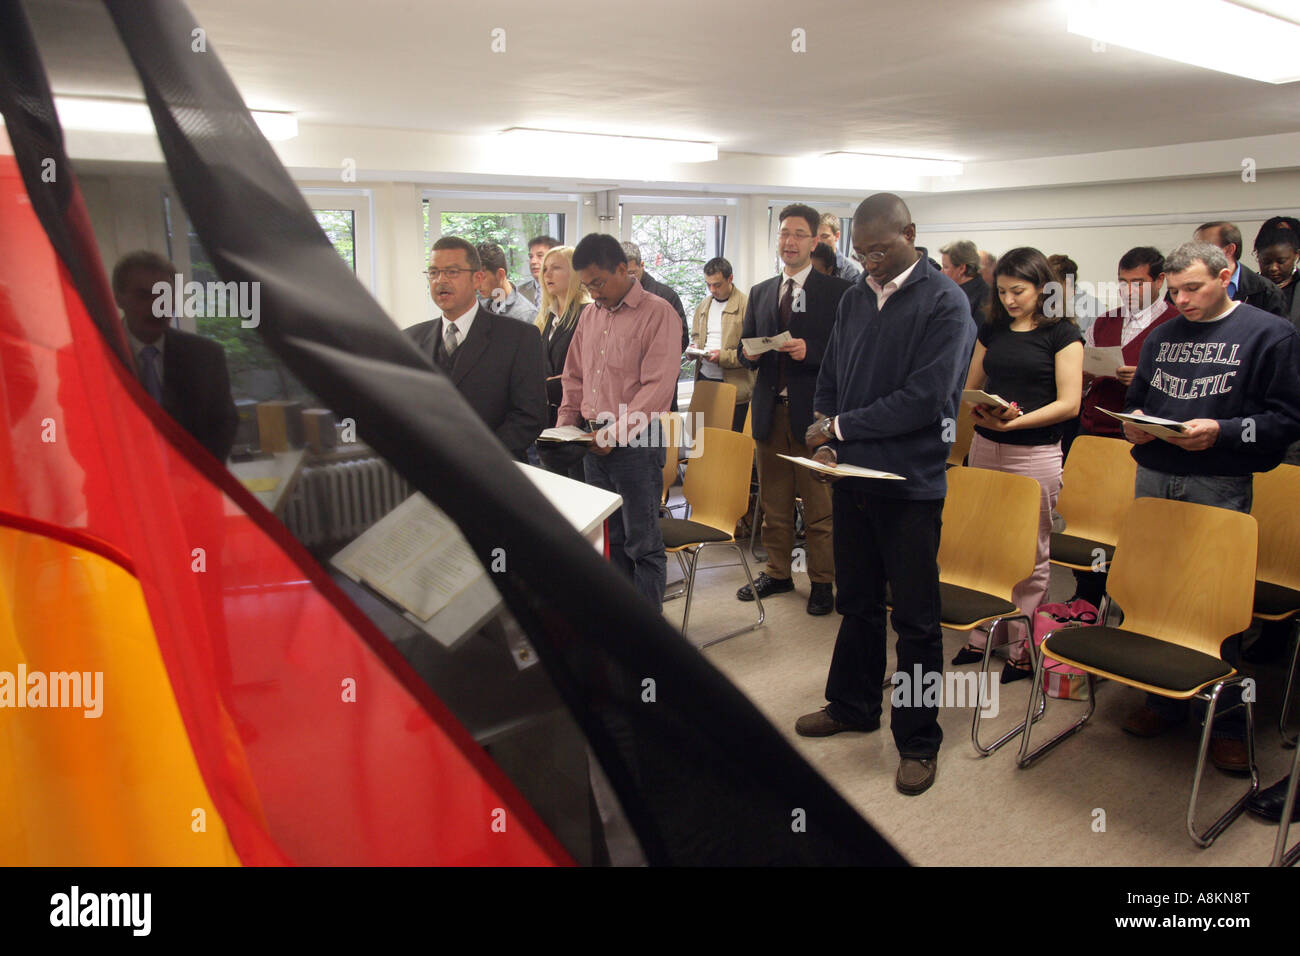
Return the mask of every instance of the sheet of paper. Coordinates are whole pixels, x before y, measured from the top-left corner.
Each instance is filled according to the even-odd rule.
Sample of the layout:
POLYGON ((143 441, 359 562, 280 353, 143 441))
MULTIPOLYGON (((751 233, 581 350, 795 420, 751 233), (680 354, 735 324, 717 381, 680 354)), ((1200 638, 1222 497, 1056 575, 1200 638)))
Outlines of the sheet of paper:
POLYGON ((962 395, 962 401, 973 405, 984 406, 990 406, 1006 408, 1010 406, 1009 402, 999 396, 977 389, 964 389, 962 395))
POLYGON ((1121 347, 1085 347, 1083 368, 1083 372, 1099 377, 1115 377, 1117 369, 1121 366, 1126 364, 1121 347))
POLYGON ((1102 407, 1100 410, 1114 418, 1133 425, 1141 430, 1158 437, 1180 437, 1184 429, 1183 423, 1152 416, 1116 413, 1102 407))
POLYGON ((246 489, 253 493, 274 491, 279 485, 282 479, 276 477, 261 477, 257 478, 242 479, 242 483, 246 489))
POLYGON ((779 457, 815 471, 838 477, 856 477, 895 480, 905 480, 902 476, 895 474, 845 463, 831 466, 812 459, 781 454, 779 457))
POLYGON ((584 431, 576 426, 568 425, 548 428, 542 431, 537 440, 551 442, 592 442, 592 434, 584 431))
POLYGON ((686 355, 694 357, 706 357, 709 353, 704 349, 693 346, 689 346, 685 351, 686 355))
POLYGON ((743 350, 754 356, 779 348, 786 343, 790 341, 792 337, 789 331, 783 331, 774 336, 749 338, 742 339, 743 350))

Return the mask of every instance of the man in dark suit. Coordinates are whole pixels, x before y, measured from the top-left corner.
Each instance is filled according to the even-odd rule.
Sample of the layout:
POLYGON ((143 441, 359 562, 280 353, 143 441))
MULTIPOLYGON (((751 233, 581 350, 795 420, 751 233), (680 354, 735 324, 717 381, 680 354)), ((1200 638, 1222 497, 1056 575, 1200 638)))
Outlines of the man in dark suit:
POLYGON ((229 375, 222 346, 215 341, 173 328, 171 310, 157 309, 162 315, 155 314, 155 284, 173 285, 180 270, 159 254, 144 250, 125 255, 113 269, 112 284, 115 300, 122 311, 138 379, 155 401, 218 460, 224 464, 230 453, 239 420, 231 394, 229 375))
POLYGON ((1282 317, 1287 318, 1287 310, 1285 298, 1281 290, 1271 282, 1248 268, 1239 259, 1242 248, 1242 237, 1239 228, 1231 222, 1216 221, 1203 224, 1197 229, 1193 237, 1196 241, 1208 242, 1220 248, 1228 259, 1229 267, 1234 271, 1228 285, 1228 297, 1282 317))
POLYGON ((811 254, 816 244, 820 218, 817 211, 803 204, 791 204, 780 211, 779 253, 784 264, 783 273, 755 285, 749 292, 741 339, 773 336, 787 330, 793 338, 779 349, 752 355, 742 349, 742 364, 758 371, 751 399, 752 431, 757 447, 764 517, 763 540, 768 552, 767 567, 753 587, 742 587, 736 596, 743 601, 753 600, 755 588, 760 597, 793 590, 792 569, 795 497, 803 499, 811 591, 807 606, 808 614, 828 614, 833 608, 834 559, 832 541, 832 509, 828 486, 813 479, 816 473, 778 457, 783 454, 799 457, 812 456, 803 438, 813 419, 813 399, 821 361, 835 322, 838 302, 852 283, 837 277, 825 275, 812 268, 811 254))
POLYGON ((428 273, 430 292, 443 317, 412 326, 406 331, 422 351, 451 378, 457 389, 510 453, 519 461, 526 461, 526 451, 545 427, 548 416, 541 339, 535 326, 494 314, 479 304, 475 290, 485 277, 476 247, 461 237, 441 237, 434 245, 428 273))

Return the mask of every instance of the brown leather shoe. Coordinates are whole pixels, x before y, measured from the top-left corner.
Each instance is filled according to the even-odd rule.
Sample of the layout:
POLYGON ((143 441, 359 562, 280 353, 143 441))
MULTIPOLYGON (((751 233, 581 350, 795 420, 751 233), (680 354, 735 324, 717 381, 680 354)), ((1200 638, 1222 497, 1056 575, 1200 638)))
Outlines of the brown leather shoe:
POLYGON ((1209 759, 1219 770, 1236 775, 1244 775, 1249 773, 1249 764, 1246 744, 1244 740, 1225 738, 1211 738, 1209 752, 1209 759))
POLYGON ((1144 706, 1129 714, 1122 727, 1124 731, 1139 737, 1155 737, 1172 728, 1175 724, 1148 708, 1144 706))
POLYGON ((924 792, 933 784, 937 774, 937 759, 922 759, 901 757, 896 777, 896 788, 905 795, 917 795, 924 792))
POLYGON ((796 733, 802 736, 809 737, 824 737, 843 732, 871 732, 879 729, 879 719, 871 725, 858 725, 848 724, 838 721, 829 714, 825 707, 816 712, 799 717, 795 725, 796 733))

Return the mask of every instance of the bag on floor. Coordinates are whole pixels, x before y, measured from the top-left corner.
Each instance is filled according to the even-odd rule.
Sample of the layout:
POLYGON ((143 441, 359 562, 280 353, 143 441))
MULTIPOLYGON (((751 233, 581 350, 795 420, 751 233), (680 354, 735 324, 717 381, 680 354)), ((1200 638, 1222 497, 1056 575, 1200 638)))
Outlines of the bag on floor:
MULTIPOLYGON (((1049 633, 1066 627, 1095 626, 1099 620, 1098 609, 1086 600, 1077 599, 1067 603, 1048 603, 1040 605, 1034 616, 1033 638, 1036 647, 1040 647, 1049 633)), ((1043 665, 1043 689, 1048 696, 1059 699, 1086 700, 1088 695, 1086 673, 1047 657, 1043 665)))

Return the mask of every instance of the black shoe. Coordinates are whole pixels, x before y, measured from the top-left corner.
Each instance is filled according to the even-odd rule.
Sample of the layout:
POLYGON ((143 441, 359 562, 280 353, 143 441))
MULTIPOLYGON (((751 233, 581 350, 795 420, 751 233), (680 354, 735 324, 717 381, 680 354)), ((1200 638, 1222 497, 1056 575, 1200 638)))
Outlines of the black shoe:
MULTIPOLYGON (((1287 789, 1290 780, 1289 776, 1283 778, 1271 786, 1257 793, 1246 805, 1246 809, 1253 814, 1273 823, 1280 823, 1287 789)), ((1300 822, 1300 799, 1298 799, 1292 815, 1292 822, 1300 822)))
POLYGON ((752 589, 749 585, 741 587, 737 592, 737 598, 742 601, 753 601, 755 589, 759 598, 766 598, 773 594, 785 593, 794 590, 794 584, 792 579, 775 579, 770 577, 764 572, 759 575, 752 589))
POLYGON ((983 649, 976 649, 971 645, 967 644, 960 649, 950 662, 954 665, 964 665, 973 663, 982 662, 985 652, 983 649))
POLYGON ((819 616, 829 614, 834 608, 833 586, 830 582, 822 583, 812 582, 810 595, 807 604, 807 614, 819 616))
POLYGON ((1005 664, 1001 674, 1000 683, 1005 684, 1011 683, 1016 681, 1033 677, 1034 672, 1032 664, 1025 662, 1021 664, 1008 660, 1005 664))

